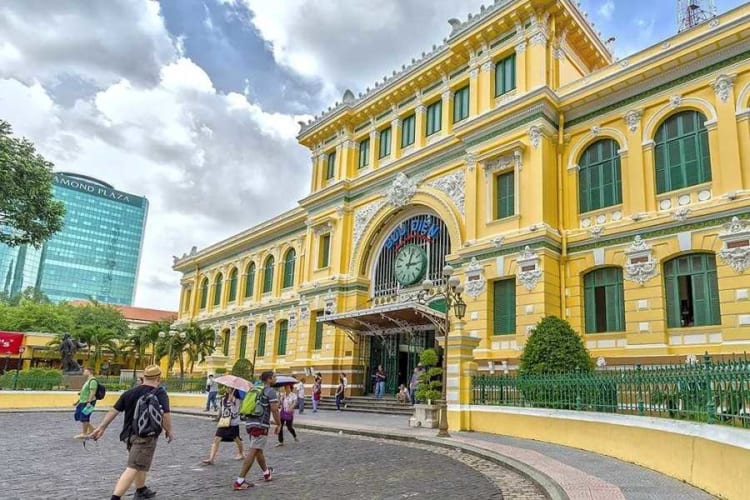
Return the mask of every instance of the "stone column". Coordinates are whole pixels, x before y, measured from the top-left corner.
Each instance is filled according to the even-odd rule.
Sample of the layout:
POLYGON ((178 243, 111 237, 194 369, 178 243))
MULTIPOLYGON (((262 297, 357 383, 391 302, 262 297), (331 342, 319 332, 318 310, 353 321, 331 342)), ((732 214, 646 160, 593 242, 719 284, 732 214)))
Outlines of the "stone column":
POLYGON ((742 185, 742 175, 740 153, 738 145, 738 124, 735 106, 736 99, 734 91, 734 83, 735 77, 722 74, 711 84, 716 94, 715 103, 717 112, 718 124, 717 138, 718 150, 712 148, 711 152, 718 151, 718 157, 711 156, 711 168, 713 183, 713 197, 739 189, 745 189, 742 185))
MULTIPOLYGON (((477 373, 477 364, 474 360, 473 350, 478 346, 481 339, 464 334, 465 321, 453 319, 450 324, 452 328, 448 338, 447 355, 446 394, 448 409, 448 416, 449 430, 470 430, 470 413, 466 407, 471 403, 471 377, 477 373)), ((436 339, 441 346, 445 346, 445 336, 436 339)))
POLYGON ((473 63, 469 71, 469 116, 474 117, 478 115, 479 111, 479 97, 480 93, 479 86, 479 66, 473 63))
POLYGON ((444 137, 448 135, 452 132, 453 114, 453 106, 452 93, 446 82, 442 89, 441 96, 442 101, 441 108, 442 106, 441 126, 441 133, 444 137))
MULTIPOLYGON (((624 116, 628 146, 628 151, 620 150, 623 204, 623 215, 630 215, 647 211, 645 191, 642 187, 647 183, 643 155, 640 148, 642 131, 641 120, 642 113, 638 110, 629 110, 624 116)), ((625 144, 621 144, 619 148, 625 148, 625 144)), ((572 159, 577 163, 579 159, 572 159)))
POLYGON ((547 54, 549 37, 549 33, 547 23, 547 15, 541 18, 532 18, 532 25, 530 29, 529 48, 528 60, 530 64, 527 75, 528 90, 533 89, 547 85, 548 81, 548 65, 547 54))
POLYGON ((401 124, 394 110, 394 117, 391 122, 391 160, 393 161, 397 160, 400 156, 401 150, 401 124))
POLYGON ((370 163, 370 168, 375 169, 379 166, 379 134, 377 130, 373 127, 369 132, 370 142, 370 148, 369 155, 370 163))
POLYGON ((424 146, 425 142, 426 125, 425 121, 425 114, 426 108, 424 104, 420 102, 417 106, 415 110, 415 147, 419 148, 424 146))
POLYGON ((527 46, 527 42, 523 37, 517 44, 515 48, 516 60, 516 89, 519 94, 527 91, 527 66, 526 62, 527 52, 526 50, 527 46))
POLYGON ((486 112, 492 108, 494 103, 494 93, 492 73, 493 63, 490 59, 485 59, 481 64, 480 68, 478 89, 479 93, 478 100, 478 110, 479 114, 486 112))

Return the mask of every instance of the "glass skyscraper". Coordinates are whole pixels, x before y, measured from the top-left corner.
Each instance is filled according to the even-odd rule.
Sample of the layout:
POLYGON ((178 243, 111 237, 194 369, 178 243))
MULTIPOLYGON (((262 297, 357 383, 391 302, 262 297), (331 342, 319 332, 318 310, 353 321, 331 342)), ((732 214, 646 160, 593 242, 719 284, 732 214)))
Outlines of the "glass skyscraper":
POLYGON ((2 290, 11 295, 22 291, 30 286, 35 286, 55 302, 63 300, 86 300, 93 298, 101 302, 125 305, 132 305, 134 297, 148 207, 147 198, 115 190, 111 185, 91 177, 69 173, 59 172, 54 174, 54 197, 65 203, 66 211, 64 228, 48 240, 40 251, 28 246, 12 248, 0 245, 0 268, 4 285, 2 290))

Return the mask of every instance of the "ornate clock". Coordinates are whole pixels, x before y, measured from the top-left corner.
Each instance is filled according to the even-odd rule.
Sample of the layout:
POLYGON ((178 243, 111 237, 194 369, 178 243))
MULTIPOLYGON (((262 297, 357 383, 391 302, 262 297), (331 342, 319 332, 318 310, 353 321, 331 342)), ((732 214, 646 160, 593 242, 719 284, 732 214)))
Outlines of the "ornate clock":
POLYGON ((398 253, 395 260, 395 279, 402 285, 406 286, 411 285, 419 281, 424 276, 427 265, 427 256, 425 250, 415 244, 408 244, 401 248, 398 253))

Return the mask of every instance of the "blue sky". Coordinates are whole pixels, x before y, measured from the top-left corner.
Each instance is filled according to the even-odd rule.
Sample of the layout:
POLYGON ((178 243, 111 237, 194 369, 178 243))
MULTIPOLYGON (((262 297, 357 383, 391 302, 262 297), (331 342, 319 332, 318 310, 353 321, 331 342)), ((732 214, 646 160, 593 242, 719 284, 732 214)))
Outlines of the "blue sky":
MULTIPOLYGON (((309 190, 310 153, 297 144, 298 121, 307 120, 340 99, 345 89, 361 92, 449 35, 448 19, 478 13, 481 5, 494 0, 332 0, 87 0, 5 0, 0 3, 0 117, 10 122, 16 134, 28 137, 58 169, 100 177, 120 190, 147 196, 151 202, 135 304, 148 307, 176 308, 180 276, 171 270, 173 256, 212 244, 293 207, 309 190)), ((676 34, 676 0, 581 0, 581 5, 605 38, 616 36, 616 54, 622 57, 676 34)), ((720 13, 745 3, 738 0, 715 0, 720 13)))

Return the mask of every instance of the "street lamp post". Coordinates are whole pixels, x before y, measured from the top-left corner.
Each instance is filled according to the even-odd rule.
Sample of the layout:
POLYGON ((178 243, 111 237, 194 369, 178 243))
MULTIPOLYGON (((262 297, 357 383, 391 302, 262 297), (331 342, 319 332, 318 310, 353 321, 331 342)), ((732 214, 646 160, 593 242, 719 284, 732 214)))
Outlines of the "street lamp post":
POLYGON ((443 377, 443 382, 441 386, 442 398, 440 402, 440 413, 438 437, 449 437, 447 417, 447 368, 448 336, 450 329, 450 314, 452 309, 457 319, 461 320, 465 315, 466 305, 461 296, 463 289, 458 276, 454 275, 454 268, 447 263, 443 269, 443 276, 446 278, 444 288, 436 287, 431 280, 425 279, 422 284, 422 290, 419 295, 420 302, 425 302, 442 297, 446 303, 446 308, 444 322, 444 341, 442 365, 443 377))
POLYGON ((13 390, 17 390, 17 383, 19 375, 19 372, 22 361, 22 356, 25 350, 25 349, 23 346, 19 347, 18 362, 16 369, 13 386, 13 390))

